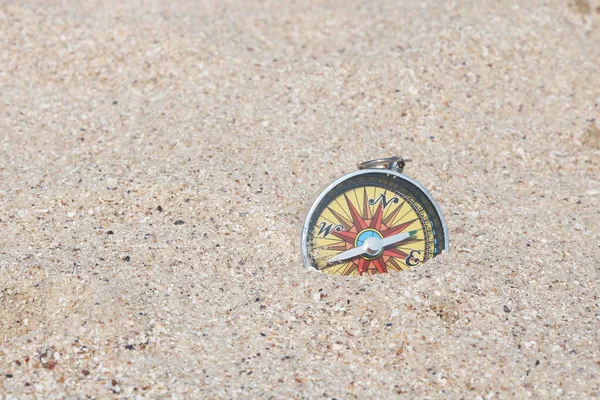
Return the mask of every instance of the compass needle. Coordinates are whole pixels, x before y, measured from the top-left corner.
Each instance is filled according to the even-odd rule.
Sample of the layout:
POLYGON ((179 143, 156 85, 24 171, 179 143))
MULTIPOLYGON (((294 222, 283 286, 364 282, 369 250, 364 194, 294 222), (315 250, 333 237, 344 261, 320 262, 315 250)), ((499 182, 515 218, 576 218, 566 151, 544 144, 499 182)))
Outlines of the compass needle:
POLYGON ((367 250, 366 246, 361 246, 361 247, 348 250, 338 254, 335 256, 328 259, 328 263, 332 263, 344 260, 353 258, 357 256, 359 256, 367 252, 367 250))

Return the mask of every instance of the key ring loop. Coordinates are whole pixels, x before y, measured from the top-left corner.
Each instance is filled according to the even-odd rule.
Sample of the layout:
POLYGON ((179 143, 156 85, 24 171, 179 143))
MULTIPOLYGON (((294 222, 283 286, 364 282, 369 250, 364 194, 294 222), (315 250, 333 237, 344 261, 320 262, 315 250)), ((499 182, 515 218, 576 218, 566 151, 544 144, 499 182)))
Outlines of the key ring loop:
POLYGON ((394 157, 383 158, 372 160, 362 162, 357 165, 358 169, 381 168, 385 168, 396 171, 402 173, 407 161, 408 162, 412 160, 408 159, 404 159, 399 156, 392 156, 394 157))

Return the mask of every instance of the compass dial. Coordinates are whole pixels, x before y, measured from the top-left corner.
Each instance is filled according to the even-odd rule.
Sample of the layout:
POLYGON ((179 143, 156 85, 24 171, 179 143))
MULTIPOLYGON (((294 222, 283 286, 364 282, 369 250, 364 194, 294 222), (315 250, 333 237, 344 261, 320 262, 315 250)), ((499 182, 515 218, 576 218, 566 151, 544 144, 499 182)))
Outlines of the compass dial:
POLYGON ((305 262, 308 266, 327 273, 339 275, 355 275, 385 273, 391 270, 398 271, 414 267, 438 255, 448 247, 446 227, 438 206, 426 190, 414 180, 397 172, 379 169, 370 169, 353 173, 335 182, 323 192, 310 211, 303 230, 302 244, 305 262))

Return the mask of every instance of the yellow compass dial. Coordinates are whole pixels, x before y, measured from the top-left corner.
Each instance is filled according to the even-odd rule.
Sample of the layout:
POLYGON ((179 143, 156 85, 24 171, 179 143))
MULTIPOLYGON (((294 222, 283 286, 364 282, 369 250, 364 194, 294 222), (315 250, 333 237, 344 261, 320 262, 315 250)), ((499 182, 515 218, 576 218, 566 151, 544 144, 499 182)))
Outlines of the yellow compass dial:
POLYGON ((435 256, 443 250, 445 227, 435 204, 428 194, 408 180, 404 180, 394 174, 373 173, 359 175, 342 182, 327 192, 316 206, 308 223, 308 258, 312 267, 327 273, 339 275, 355 275, 385 273, 391 271, 400 271, 414 267, 435 256))

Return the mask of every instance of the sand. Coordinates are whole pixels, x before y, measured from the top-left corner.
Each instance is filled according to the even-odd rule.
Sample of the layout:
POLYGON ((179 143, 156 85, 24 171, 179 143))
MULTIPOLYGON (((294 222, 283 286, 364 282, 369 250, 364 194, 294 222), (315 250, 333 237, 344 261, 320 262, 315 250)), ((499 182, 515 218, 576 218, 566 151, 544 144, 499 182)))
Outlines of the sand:
POLYGON ((444 398, 596 398, 600 396, 600 4, 598 0, 514 1, 259 1, 62 1, 26 2, 2 0, 0 8, 0 398, 444 398), (431 191, 443 210, 449 229, 451 251, 410 272, 352 278, 335 277, 303 269, 296 243, 303 213, 328 182, 355 169, 359 161, 398 154, 413 159, 404 171, 431 191))

